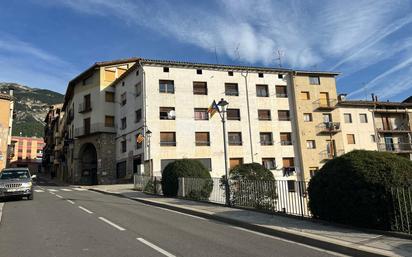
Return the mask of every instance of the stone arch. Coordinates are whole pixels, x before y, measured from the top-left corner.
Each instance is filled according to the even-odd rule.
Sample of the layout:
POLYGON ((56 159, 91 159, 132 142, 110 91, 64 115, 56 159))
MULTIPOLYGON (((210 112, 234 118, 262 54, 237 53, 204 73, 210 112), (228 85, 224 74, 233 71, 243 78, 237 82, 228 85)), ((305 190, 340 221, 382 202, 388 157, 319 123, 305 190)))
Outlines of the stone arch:
POLYGON ((81 173, 81 183, 84 184, 93 185, 97 185, 98 183, 97 172, 97 152, 95 146, 91 143, 86 143, 81 146, 79 153, 78 159, 79 159, 79 169, 81 173))

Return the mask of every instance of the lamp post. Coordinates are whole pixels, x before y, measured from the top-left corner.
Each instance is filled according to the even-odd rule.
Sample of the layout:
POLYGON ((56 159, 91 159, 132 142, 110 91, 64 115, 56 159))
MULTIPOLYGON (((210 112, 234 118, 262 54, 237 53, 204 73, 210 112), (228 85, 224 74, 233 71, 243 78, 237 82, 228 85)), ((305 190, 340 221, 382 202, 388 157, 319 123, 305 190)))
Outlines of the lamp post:
POLYGON ((229 103, 222 98, 221 99, 217 104, 220 108, 219 113, 221 118, 223 130, 224 153, 225 167, 225 179, 224 184, 225 182, 225 187, 226 205, 230 207, 230 194, 229 179, 228 168, 227 147, 227 141, 226 124, 226 120, 227 106, 229 103))
POLYGON ((150 140, 152 132, 148 129, 146 132, 147 139, 148 141, 147 140, 148 153, 149 169, 149 176, 151 177, 153 176, 152 172, 151 161, 151 144, 150 140))

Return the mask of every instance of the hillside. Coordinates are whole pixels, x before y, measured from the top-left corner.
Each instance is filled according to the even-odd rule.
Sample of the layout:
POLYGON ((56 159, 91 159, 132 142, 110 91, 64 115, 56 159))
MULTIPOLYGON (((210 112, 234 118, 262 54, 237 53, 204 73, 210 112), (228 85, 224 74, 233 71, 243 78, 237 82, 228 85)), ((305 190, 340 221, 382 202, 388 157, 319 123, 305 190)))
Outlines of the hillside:
POLYGON ((50 105, 64 102, 63 101, 64 95, 50 90, 33 88, 13 83, 0 82, 0 91, 6 91, 10 88, 14 89, 15 105, 15 117, 13 125, 12 135, 32 136, 43 137, 44 123, 43 121, 48 111, 50 105))

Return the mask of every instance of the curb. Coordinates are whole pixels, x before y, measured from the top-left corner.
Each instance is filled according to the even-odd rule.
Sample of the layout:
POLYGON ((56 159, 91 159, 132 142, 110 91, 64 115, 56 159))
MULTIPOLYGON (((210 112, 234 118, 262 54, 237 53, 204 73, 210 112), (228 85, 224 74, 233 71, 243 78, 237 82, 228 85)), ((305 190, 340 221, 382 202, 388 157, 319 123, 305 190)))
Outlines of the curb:
POLYGON ((168 209, 204 218, 219 221, 228 224, 254 231, 288 240, 299 243, 334 252, 351 256, 379 257, 386 256, 391 256, 389 255, 381 254, 363 249, 329 242, 319 239, 312 238, 308 236, 300 235, 291 232, 269 228, 245 222, 234 219, 211 214, 207 213, 161 203, 151 201, 138 198, 133 198, 117 193, 108 192, 97 189, 88 189, 88 190, 104 194, 128 199, 140 202, 145 204, 168 209))

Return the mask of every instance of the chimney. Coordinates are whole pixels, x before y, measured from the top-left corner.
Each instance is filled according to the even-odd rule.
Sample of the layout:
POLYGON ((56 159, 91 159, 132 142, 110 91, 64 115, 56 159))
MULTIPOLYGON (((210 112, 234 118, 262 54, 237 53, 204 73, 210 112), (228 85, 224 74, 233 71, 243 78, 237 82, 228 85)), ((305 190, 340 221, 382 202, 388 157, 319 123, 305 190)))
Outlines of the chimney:
POLYGON ((378 96, 376 94, 375 98, 375 102, 378 102, 378 96))
POLYGON ((338 100, 341 101, 345 101, 346 99, 347 94, 339 94, 338 96, 338 100))
POLYGON ((374 93, 371 94, 372 99, 373 103, 375 101, 375 97, 374 93))
POLYGON ((11 87, 9 90, 9 95, 12 96, 14 95, 14 91, 11 87))

